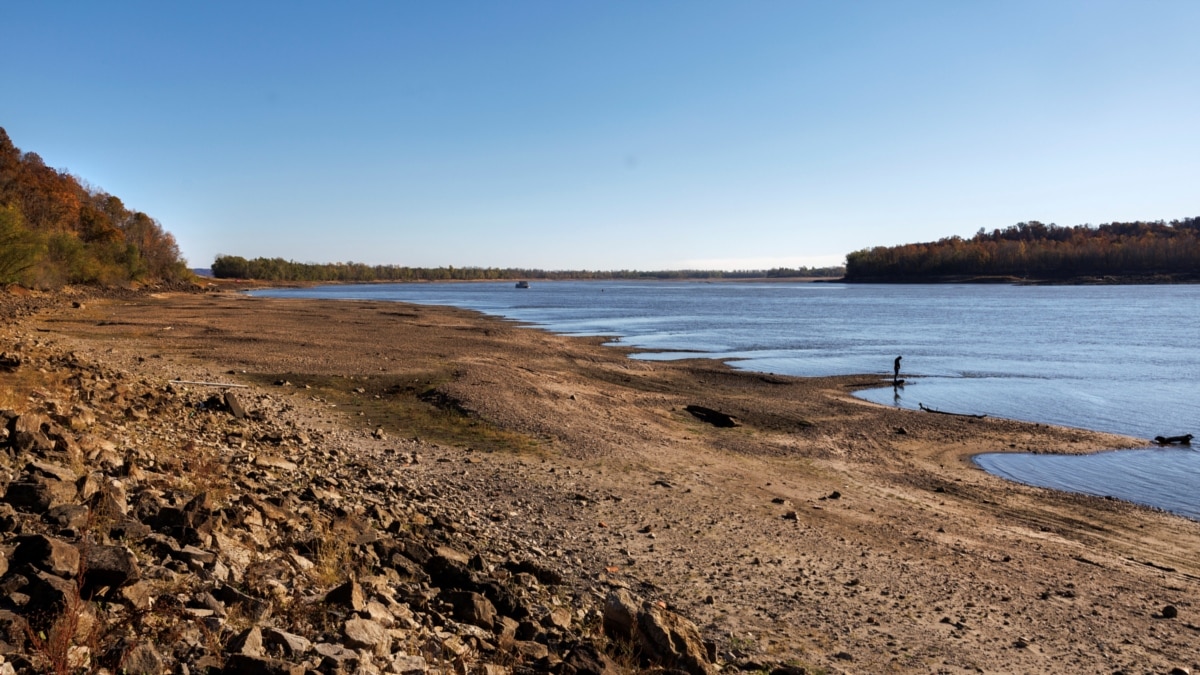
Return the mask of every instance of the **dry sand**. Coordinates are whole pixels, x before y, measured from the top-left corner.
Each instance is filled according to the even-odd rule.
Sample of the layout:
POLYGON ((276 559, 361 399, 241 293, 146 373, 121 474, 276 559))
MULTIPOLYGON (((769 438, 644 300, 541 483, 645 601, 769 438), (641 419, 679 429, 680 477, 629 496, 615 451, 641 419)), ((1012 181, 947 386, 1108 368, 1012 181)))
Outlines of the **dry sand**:
POLYGON ((996 451, 1080 452, 1145 445, 1143 440, 995 419, 974 420, 892 409, 854 399, 850 392, 879 382, 881 376, 803 379, 739 372, 715 361, 643 362, 596 339, 562 337, 457 309, 379 303, 257 299, 226 292, 99 301, 42 315, 35 324, 44 336, 149 377, 236 381, 271 389, 318 423, 341 429, 375 430, 457 448, 471 464, 431 465, 493 519, 507 523, 511 535, 591 583, 624 584, 664 601, 695 621, 729 661, 790 663, 831 672, 1169 672, 1173 668, 1200 669, 1200 523, 1126 503, 1017 485, 986 474, 969 462, 972 454, 996 451), (695 404, 733 415, 741 426, 716 428, 684 411, 695 404), (1169 604, 1179 616, 1161 616, 1169 604))

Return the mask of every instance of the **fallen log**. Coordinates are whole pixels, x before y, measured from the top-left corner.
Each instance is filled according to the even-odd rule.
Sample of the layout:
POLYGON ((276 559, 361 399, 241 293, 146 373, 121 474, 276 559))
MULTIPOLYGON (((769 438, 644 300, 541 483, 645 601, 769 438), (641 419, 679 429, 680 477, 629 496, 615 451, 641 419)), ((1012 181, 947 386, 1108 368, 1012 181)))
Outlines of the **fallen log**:
POLYGON ((923 411, 931 413, 953 416, 977 419, 983 419, 988 416, 985 414, 967 414, 942 411, 924 406, 923 403, 919 403, 919 408, 923 411))
POLYGON ((717 427, 726 428, 735 427, 739 426, 736 420, 731 416, 725 413, 698 405, 689 405, 684 409, 698 419, 702 421, 717 427))
POLYGON ((1174 445, 1186 445, 1190 446, 1191 440, 1195 437, 1191 434, 1185 434, 1187 435, 1171 436, 1172 437, 1156 436, 1154 439, 1155 443, 1161 446, 1174 445))
POLYGON ((228 388, 249 388, 250 385, 227 383, 197 381, 175 380, 170 380, 169 384, 191 385, 217 387, 228 388))

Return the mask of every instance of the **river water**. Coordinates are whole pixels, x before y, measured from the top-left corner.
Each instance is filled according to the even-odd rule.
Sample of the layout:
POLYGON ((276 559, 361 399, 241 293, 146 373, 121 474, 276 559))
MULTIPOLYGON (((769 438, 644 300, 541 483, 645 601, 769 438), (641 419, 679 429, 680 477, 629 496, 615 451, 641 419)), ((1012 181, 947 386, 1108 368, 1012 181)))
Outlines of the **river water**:
MULTIPOLYGON (((1200 333, 1195 314, 1200 305, 1200 286, 853 285, 824 283, 587 282, 533 282, 528 290, 506 283, 352 285, 260 291, 256 295, 384 300, 463 307, 532 324, 563 334, 612 336, 622 344, 647 350, 634 358, 664 360, 700 356, 723 359, 738 368, 798 376, 871 373, 890 378, 894 356, 903 355, 904 388, 882 387, 859 395, 881 404, 983 414, 1148 437, 1200 432, 1200 333)), ((1114 496, 1200 518, 1200 451, 1158 449, 1146 452, 1103 453, 1102 459, 1013 455, 984 455, 976 460, 983 468, 1016 481, 1093 494, 1114 496)))

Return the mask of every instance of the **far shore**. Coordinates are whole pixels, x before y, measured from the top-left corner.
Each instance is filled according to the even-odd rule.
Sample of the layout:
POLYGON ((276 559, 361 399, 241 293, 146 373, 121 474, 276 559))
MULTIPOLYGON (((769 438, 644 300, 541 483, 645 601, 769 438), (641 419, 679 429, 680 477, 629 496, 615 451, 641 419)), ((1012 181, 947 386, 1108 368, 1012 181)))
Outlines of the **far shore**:
MULTIPOLYGON (((583 585, 622 583, 653 592, 698 624, 707 637, 754 657, 837 672, 927 672, 949 667, 1012 672, 1154 670, 1193 666, 1200 613, 1200 523, 1127 503, 1013 484, 979 470, 970 459, 981 452, 1081 452, 1143 446, 1145 440, 993 418, 978 420, 900 410, 861 401, 852 392, 879 384, 880 375, 800 379, 740 371, 709 359, 657 362, 627 359, 628 350, 596 339, 559 336, 465 310, 392 303, 254 298, 239 293, 215 292, 101 300, 47 314, 37 324, 42 337, 163 382, 180 374, 248 384, 343 429, 419 438, 469 459, 472 476, 522 482, 530 521, 507 521, 532 547, 562 553, 583 585), (727 414, 738 425, 721 429, 688 412, 691 405, 727 414), (1178 607, 1179 619, 1158 618, 1165 605, 1178 607), (578 502, 580 490, 612 498, 578 502)), ((474 509, 493 511, 483 490, 474 509)))

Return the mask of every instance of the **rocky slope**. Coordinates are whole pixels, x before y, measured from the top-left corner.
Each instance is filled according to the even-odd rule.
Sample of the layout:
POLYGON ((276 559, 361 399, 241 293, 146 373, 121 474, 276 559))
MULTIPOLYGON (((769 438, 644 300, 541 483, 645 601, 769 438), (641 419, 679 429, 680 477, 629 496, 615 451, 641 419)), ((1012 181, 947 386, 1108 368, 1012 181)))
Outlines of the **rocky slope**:
POLYGON ((504 524, 518 512, 479 513, 465 504, 463 480, 474 460, 431 444, 372 433, 313 427, 310 413, 262 388, 170 382, 64 351, 24 325, 26 316, 63 298, 25 297, 7 301, 3 367, 9 407, 0 411, 0 586, 5 591, 0 604, 0 672, 243 673, 605 672, 670 667, 694 674, 711 672, 715 648, 702 642, 696 627, 658 602, 645 601, 619 581, 584 580, 563 572, 557 557, 513 537, 504 524))

